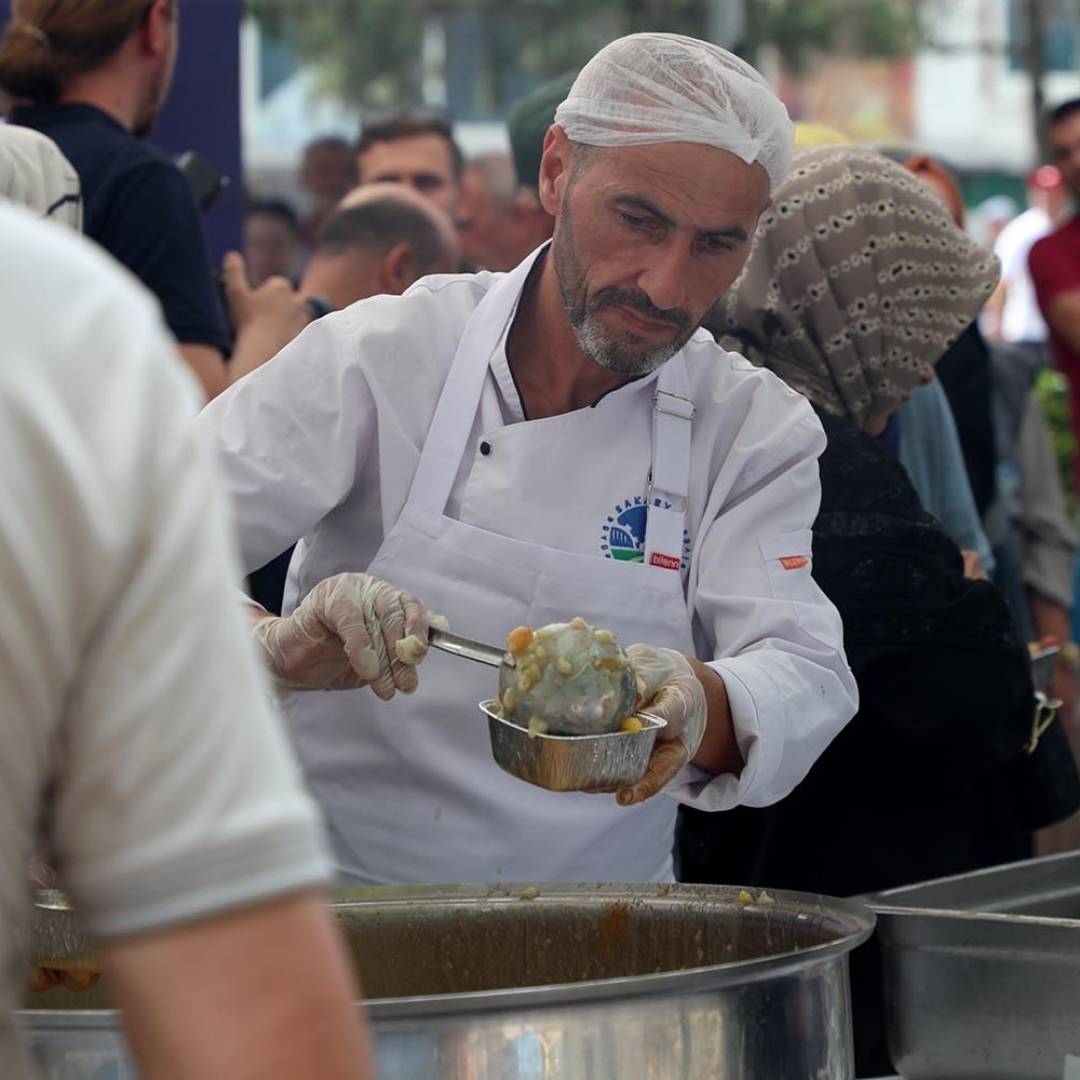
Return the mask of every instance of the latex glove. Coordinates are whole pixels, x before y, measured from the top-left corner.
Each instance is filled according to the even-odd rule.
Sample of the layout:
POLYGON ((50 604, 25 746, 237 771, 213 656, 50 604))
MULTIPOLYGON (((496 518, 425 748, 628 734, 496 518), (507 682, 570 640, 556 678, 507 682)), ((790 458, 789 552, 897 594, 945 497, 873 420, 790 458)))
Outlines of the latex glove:
POLYGON ((708 710, 705 690, 686 657, 678 651, 635 643, 627 648, 626 652, 637 678, 638 699, 636 708, 650 713, 667 721, 667 727, 661 730, 644 776, 634 784, 620 789, 616 794, 619 805, 628 806, 644 801, 661 792, 695 756, 705 734, 708 710))
POLYGON ((413 693, 419 683, 415 668, 427 653, 429 616, 422 604, 413 597, 364 573, 344 573, 323 580, 305 597, 297 609, 287 617, 269 617, 256 622, 253 633, 265 651, 277 685, 283 689, 310 690, 352 689, 370 685, 376 696, 389 701, 397 691, 413 693))

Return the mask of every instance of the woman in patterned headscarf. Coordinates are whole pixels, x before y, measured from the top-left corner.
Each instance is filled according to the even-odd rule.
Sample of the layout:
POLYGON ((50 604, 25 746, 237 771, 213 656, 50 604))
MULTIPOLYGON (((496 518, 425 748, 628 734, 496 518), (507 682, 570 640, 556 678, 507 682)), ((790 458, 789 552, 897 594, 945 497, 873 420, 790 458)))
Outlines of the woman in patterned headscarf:
MULTIPOLYGON (((719 313, 731 345, 811 398, 830 441, 820 461, 822 503, 813 541, 814 577, 842 614, 848 659, 860 688, 860 711, 788 798, 773 808, 731 811, 720 824, 685 811, 679 838, 683 880, 744 883, 845 896, 964 871, 1027 855, 1032 829, 1065 816, 1080 803, 1080 785, 1059 724, 1050 727, 1033 758, 1023 754, 1035 710, 1027 652, 1014 630, 1006 604, 990 583, 965 579, 960 551, 922 507, 903 468, 866 433, 878 433, 977 314, 997 280, 996 261, 957 229, 943 205, 913 176, 878 154, 855 148, 831 146, 802 153, 762 223, 748 265, 719 313), (1054 796, 1045 804, 1033 801, 1032 792, 1054 796)), ((878 974, 856 957, 856 1032, 860 1068, 890 1071, 871 1004, 878 974)))
POLYGON ((753 252, 742 276, 722 303, 719 327, 731 337, 730 343, 756 363, 770 368, 822 409, 871 430, 880 427, 919 384, 932 378, 933 366, 974 319, 999 279, 996 259, 957 228, 943 204, 912 174, 876 152, 850 147, 823 147, 798 154, 789 178, 776 193, 772 209, 762 219, 753 252))

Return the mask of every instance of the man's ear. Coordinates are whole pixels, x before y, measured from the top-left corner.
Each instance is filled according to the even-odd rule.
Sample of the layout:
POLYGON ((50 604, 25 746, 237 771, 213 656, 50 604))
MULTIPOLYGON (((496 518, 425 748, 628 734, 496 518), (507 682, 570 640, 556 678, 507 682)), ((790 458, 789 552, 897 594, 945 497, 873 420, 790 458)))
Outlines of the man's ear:
POLYGON ((142 25, 139 30, 139 39, 144 51, 154 57, 161 56, 169 50, 171 37, 176 31, 175 22, 177 15, 174 5, 175 0, 156 0, 150 8, 142 25))
POLYGON ((570 168, 573 146, 561 127, 554 124, 549 127, 545 137, 540 169, 538 190, 540 203, 549 215, 555 216, 560 208, 565 188, 570 176, 570 168))
POLYGON ((407 242, 400 242, 392 247, 383 258, 381 272, 382 281, 386 294, 399 295, 415 282, 419 276, 413 249, 407 242))

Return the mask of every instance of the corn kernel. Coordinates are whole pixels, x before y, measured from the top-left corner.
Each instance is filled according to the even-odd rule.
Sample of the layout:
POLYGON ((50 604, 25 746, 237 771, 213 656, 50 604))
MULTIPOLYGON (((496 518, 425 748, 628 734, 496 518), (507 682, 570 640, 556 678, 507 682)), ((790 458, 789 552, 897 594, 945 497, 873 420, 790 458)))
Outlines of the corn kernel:
POLYGON ((526 626, 519 626, 509 633, 506 640, 506 646, 509 652, 516 655, 524 651, 532 642, 535 636, 533 630, 526 626))
POLYGON ((580 616, 575 616, 570 622, 570 627, 576 630, 587 629, 587 622, 580 616))
POLYGON ((597 629, 594 633, 594 638, 598 643, 608 645, 614 645, 616 641, 614 633, 608 629, 597 629))
POLYGON ((570 676, 573 672, 573 666, 570 660, 564 656, 560 656, 555 663, 556 669, 558 673, 564 676, 570 676))
POLYGON ((623 720, 620 725, 620 730, 625 733, 636 733, 643 730, 643 724, 639 718, 632 716, 623 720))
POLYGON ((536 738, 537 736, 547 734, 549 730, 549 725, 538 717, 535 716, 529 719, 528 728, 529 738, 536 738))

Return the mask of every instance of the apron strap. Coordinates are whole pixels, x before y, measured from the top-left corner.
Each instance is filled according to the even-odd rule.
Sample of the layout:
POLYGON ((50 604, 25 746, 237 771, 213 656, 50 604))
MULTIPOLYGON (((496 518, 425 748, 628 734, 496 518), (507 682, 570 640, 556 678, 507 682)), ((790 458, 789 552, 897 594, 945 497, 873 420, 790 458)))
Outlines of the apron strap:
POLYGON ((644 558, 645 564, 679 572, 682 568, 691 457, 691 435, 695 406, 690 397, 684 357, 680 353, 668 361, 661 373, 654 396, 652 469, 646 499, 648 509, 644 558))
POLYGON ((532 267, 546 245, 542 245, 516 268, 501 277, 487 292, 467 321, 435 410, 408 496, 407 506, 425 509, 440 515, 445 511, 477 413, 492 355, 507 329, 532 267))

